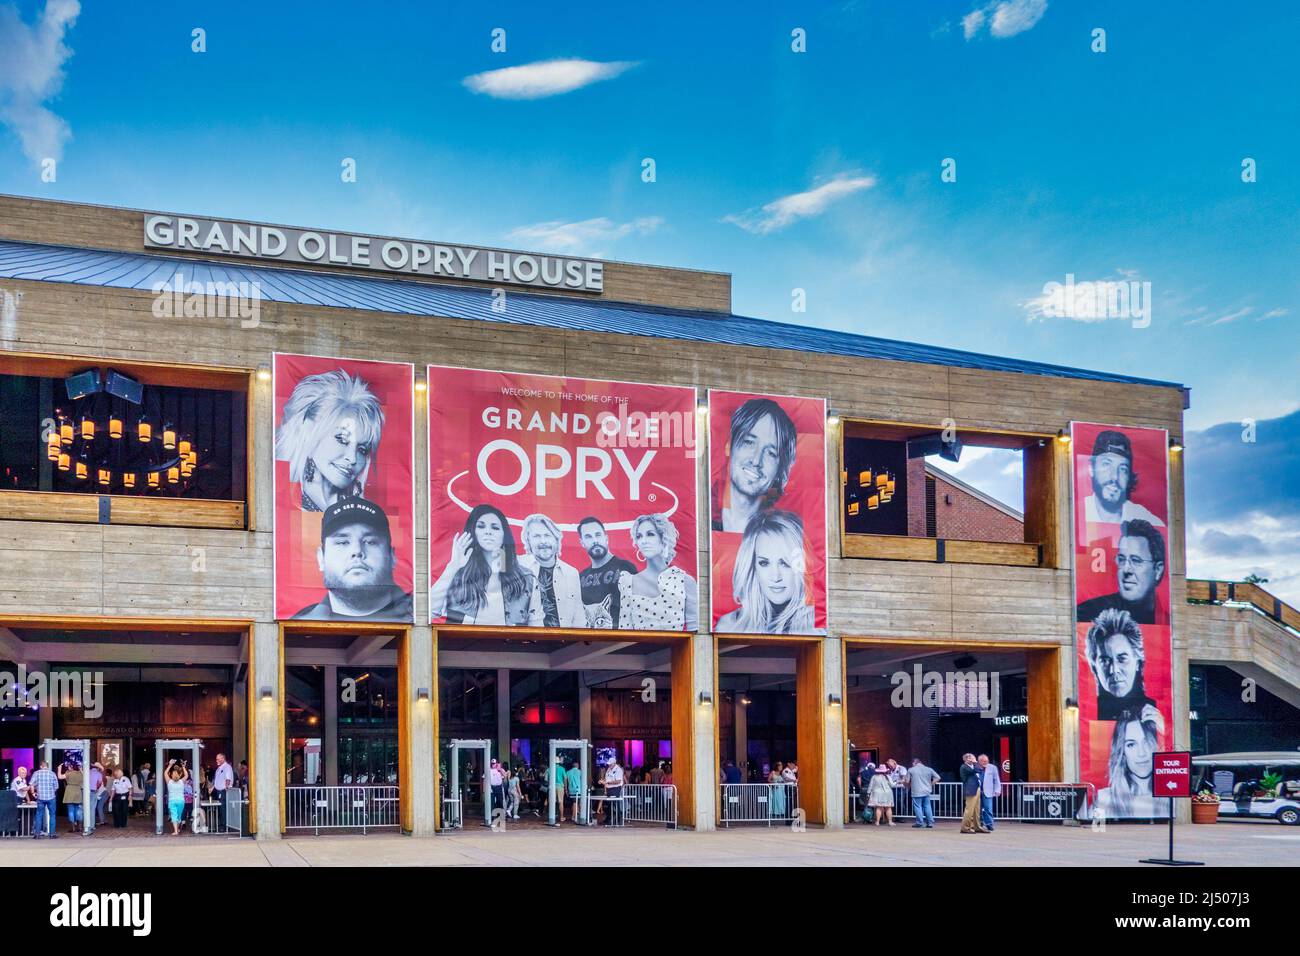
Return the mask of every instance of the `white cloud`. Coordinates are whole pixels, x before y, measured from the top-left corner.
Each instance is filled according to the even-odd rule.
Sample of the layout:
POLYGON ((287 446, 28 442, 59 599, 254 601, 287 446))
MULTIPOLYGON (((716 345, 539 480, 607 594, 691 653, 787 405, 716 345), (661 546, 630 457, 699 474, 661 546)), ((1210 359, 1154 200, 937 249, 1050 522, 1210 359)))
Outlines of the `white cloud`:
POLYGON ((1265 313, 1257 319, 1257 321, 1280 317, 1287 315, 1289 310, 1285 308, 1275 308, 1265 313))
POLYGON ((472 91, 503 99, 537 99, 573 91, 600 81, 615 78, 635 66, 635 62, 598 62, 574 58, 543 61, 474 74, 464 78, 463 84, 472 91))
POLYGON ((821 214, 834 202, 860 191, 874 187, 878 181, 872 176, 856 176, 842 174, 807 191, 783 197, 768 203, 756 210, 752 209, 740 214, 725 216, 722 221, 732 223, 749 232, 764 235, 781 229, 800 219, 810 218, 821 214))
POLYGON ((1221 316, 1210 322, 1209 325, 1212 326, 1229 323, 1244 317, 1253 311, 1253 307, 1247 306, 1221 316))
POLYGON ((1115 277, 1091 280, 1076 279, 1073 274, 1067 275, 1065 283, 1053 281, 1044 284, 1040 295, 1020 303, 1029 322, 1058 318, 1088 323, 1102 322, 1111 320, 1150 317, 1152 304, 1150 300, 1150 283, 1142 280, 1137 269, 1116 269, 1115 277))
POLYGON ((603 217, 574 222, 555 220, 516 228, 509 233, 510 240, 526 247, 566 254, 599 257, 605 255, 602 247, 632 234, 648 235, 664 224, 661 217, 642 217, 629 222, 618 223, 603 217))
POLYGON ((1040 21, 1047 9, 1047 0, 997 0, 967 14, 962 20, 965 38, 970 41, 987 25, 990 35, 996 38, 1008 38, 1030 30, 1040 21))
POLYGON ((63 65, 73 52, 63 42, 67 30, 72 26, 80 12, 79 0, 47 0, 44 9, 34 24, 24 22, 15 6, 0 6, 0 121, 12 129, 19 138, 24 153, 32 163, 38 165, 45 159, 61 160, 63 147, 71 135, 68 123, 43 105, 59 93, 64 79, 63 65))

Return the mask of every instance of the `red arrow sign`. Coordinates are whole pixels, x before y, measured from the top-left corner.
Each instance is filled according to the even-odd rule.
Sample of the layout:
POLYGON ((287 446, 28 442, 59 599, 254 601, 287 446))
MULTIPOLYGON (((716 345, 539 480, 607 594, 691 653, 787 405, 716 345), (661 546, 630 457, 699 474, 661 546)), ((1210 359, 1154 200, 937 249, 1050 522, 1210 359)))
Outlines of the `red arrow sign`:
POLYGON ((1191 752, 1164 752, 1155 754, 1153 758, 1153 796, 1169 798, 1191 798, 1191 752))

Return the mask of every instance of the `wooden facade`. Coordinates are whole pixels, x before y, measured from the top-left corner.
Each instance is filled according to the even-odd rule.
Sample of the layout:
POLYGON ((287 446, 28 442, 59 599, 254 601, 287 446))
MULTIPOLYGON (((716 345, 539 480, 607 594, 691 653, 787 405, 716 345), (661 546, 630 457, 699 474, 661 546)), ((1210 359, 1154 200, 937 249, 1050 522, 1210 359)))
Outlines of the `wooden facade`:
MULTIPOLYGON (((158 319, 148 291, 5 279, 3 289, 22 293, 14 322, 0 326, 0 351, 76 364, 93 359, 160 367, 201 366, 204 375, 248 383, 250 430, 248 503, 181 501, 112 504, 122 523, 99 524, 93 496, 63 496, 54 510, 26 492, 0 494, 0 611, 12 621, 41 615, 152 616, 191 623, 220 618, 272 622, 271 383, 256 374, 276 351, 463 366, 825 398, 838 416, 876 422, 955 424, 960 429, 1052 436, 1073 420, 1162 428, 1182 438, 1184 394, 1176 388, 627 335, 262 301, 258 323, 247 329, 231 318, 158 319)), ((839 528, 839 443, 833 429, 828 445, 830 639, 1026 647, 1038 703, 1030 707, 1040 749, 1034 772, 1071 776, 1068 716, 1064 709, 1073 657, 1068 447, 1053 440, 1026 450, 1034 480, 1027 492, 1026 535, 1037 544, 972 547, 949 541, 947 561, 937 562, 932 539, 854 543, 839 528)), ((0 239, 144 253, 142 212, 0 196, 0 239)), ((730 277, 716 273, 609 263, 602 299, 671 307, 730 310, 730 277)), ((828 813, 822 761, 827 690, 820 645, 799 649, 799 764, 820 779, 803 793, 817 804, 808 819, 819 823, 828 813)), ((710 783, 683 772, 695 762, 695 659, 689 641, 673 642, 671 716, 679 794, 693 824, 697 788, 710 783)), ((1177 676, 1185 611, 1182 461, 1171 455, 1169 545, 1177 676)), ((427 530, 422 492, 416 513, 416 622, 427 622, 427 530)), ((416 396, 416 489, 428 487, 423 398, 416 396)), ((706 621, 708 525, 699 524, 701 619, 706 621)), ((1186 714, 1186 687, 1175 682, 1175 713, 1186 714)), ((1185 718, 1175 733, 1179 745, 1188 739, 1185 718)), ((398 666, 408 667, 404 638, 398 666)), ((700 500, 708 493, 701 464, 700 500)))

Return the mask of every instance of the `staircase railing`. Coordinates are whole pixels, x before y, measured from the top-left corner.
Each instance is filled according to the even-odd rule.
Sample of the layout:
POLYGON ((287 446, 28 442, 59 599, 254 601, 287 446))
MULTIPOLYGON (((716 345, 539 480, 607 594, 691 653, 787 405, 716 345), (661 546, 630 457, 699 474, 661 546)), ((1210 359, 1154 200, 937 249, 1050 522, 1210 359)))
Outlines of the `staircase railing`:
POLYGON ((1189 579, 1186 583, 1186 594, 1189 601, 1204 603, 1240 603, 1247 604, 1276 622, 1296 632, 1300 632, 1300 612, 1255 583, 1189 579))

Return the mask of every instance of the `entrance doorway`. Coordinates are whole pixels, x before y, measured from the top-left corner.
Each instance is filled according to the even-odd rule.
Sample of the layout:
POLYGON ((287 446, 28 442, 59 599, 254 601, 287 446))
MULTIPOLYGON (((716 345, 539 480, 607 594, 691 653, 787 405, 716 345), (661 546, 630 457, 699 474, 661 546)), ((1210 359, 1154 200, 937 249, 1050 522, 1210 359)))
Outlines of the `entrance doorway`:
MULTIPOLYGON (((63 786, 74 786, 78 780, 82 795, 79 812, 74 810, 73 822, 79 815, 82 835, 88 835, 94 828, 94 807, 95 797, 89 784, 91 766, 90 743, 88 739, 49 739, 42 743, 43 760, 59 777, 63 786), (55 759, 57 753, 60 759, 55 759)), ((65 807, 78 805, 58 802, 55 808, 56 814, 65 807)), ((58 823, 56 819, 51 826, 57 828, 58 823)))
POLYGON ((447 765, 449 769, 448 788, 443 798, 444 818, 447 828, 456 829, 463 828, 467 818, 476 809, 481 809, 484 826, 492 826, 494 809, 490 773, 492 741, 486 739, 468 740, 453 739, 448 746, 447 765), (471 804, 470 798, 476 789, 478 799, 471 804))
POLYGON ((585 739, 554 739, 549 742, 548 779, 549 783, 548 822, 549 826, 558 826, 557 809, 562 806, 565 814, 572 812, 572 821, 587 826, 591 821, 590 809, 589 762, 590 743, 585 739), (561 760, 562 755, 569 758, 567 763, 561 760), (571 772, 577 769, 576 779, 571 772))

